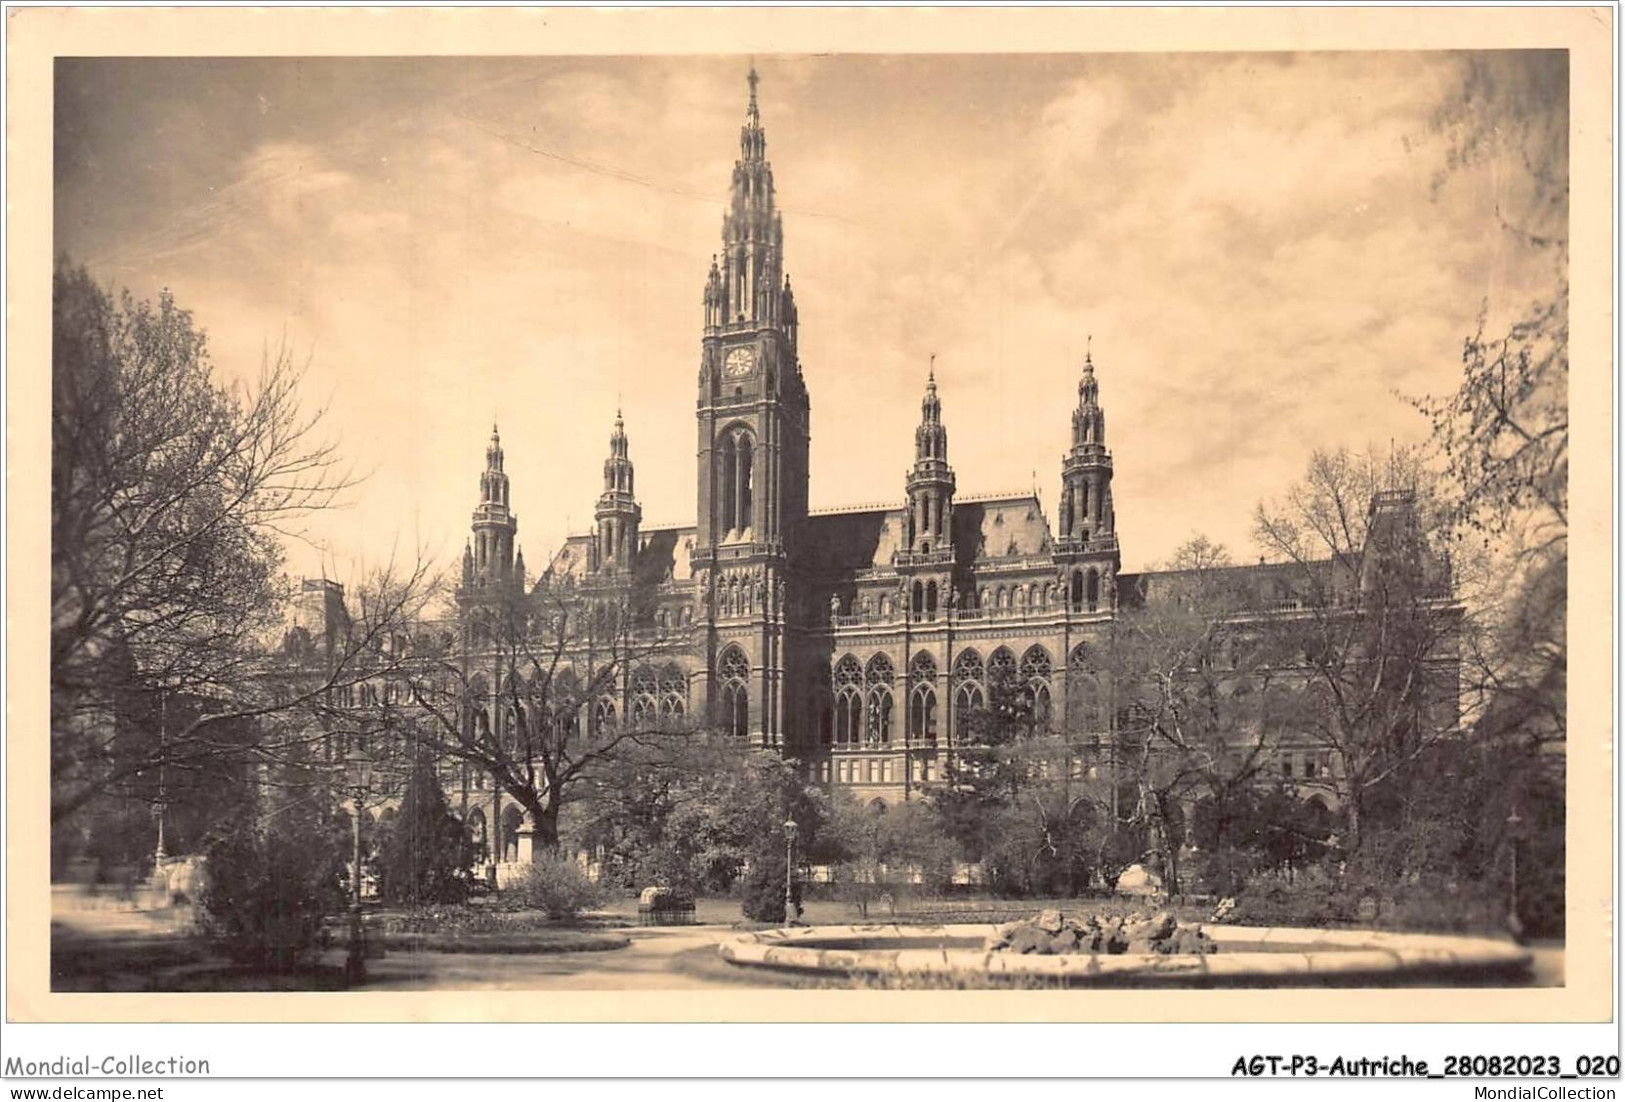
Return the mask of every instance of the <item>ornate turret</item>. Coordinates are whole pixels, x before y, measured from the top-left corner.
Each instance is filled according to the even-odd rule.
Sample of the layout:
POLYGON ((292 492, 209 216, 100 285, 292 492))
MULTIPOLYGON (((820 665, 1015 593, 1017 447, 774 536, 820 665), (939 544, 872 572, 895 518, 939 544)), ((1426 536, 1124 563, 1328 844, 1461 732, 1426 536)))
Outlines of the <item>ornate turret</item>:
POLYGON ((481 500, 473 514, 472 526, 473 536, 471 580, 473 588, 488 588, 511 581, 514 577, 513 564, 517 518, 511 511, 509 480, 503 469, 504 455, 497 426, 493 422, 493 430, 486 452, 486 468, 480 479, 481 500))
POLYGON ((641 510, 634 497, 634 468, 628 456, 628 442, 621 413, 618 409, 610 441, 610 454, 604 465, 604 488, 596 505, 597 537, 593 550, 593 564, 596 569, 607 571, 624 571, 630 569, 638 546, 638 529, 641 518, 641 510))
POLYGON ((1100 401, 1091 348, 1086 354, 1078 387, 1078 403, 1072 414, 1072 448, 1063 458, 1063 477, 1056 559, 1071 566, 1067 580, 1070 604, 1074 611, 1096 611, 1111 604, 1115 588, 1114 576, 1120 564, 1111 487, 1113 472, 1112 456, 1105 446, 1105 417, 1100 401))
POLYGON ((941 421, 941 403, 937 393, 933 362, 922 403, 922 419, 916 431, 916 459, 907 482, 907 492, 910 506, 908 525, 910 554, 921 555, 948 551, 951 543, 951 518, 952 498, 956 485, 954 472, 947 462, 947 432, 941 421))
POLYGON ((753 67, 749 75, 750 96, 747 117, 740 136, 740 155, 732 174, 729 206, 723 222, 723 247, 719 264, 714 257, 705 292, 705 325, 708 330, 784 323, 787 287, 782 272, 782 219, 776 208, 772 169, 765 156, 765 138, 756 97, 758 78, 753 67))
POLYGON ((908 609, 915 619, 935 619, 940 609, 950 604, 953 581, 952 500, 956 485, 954 472, 947 462, 947 432, 941 421, 941 408, 932 365, 921 406, 922 416, 916 431, 916 457, 906 482, 908 506, 905 522, 906 550, 895 552, 892 562, 902 577, 908 609))

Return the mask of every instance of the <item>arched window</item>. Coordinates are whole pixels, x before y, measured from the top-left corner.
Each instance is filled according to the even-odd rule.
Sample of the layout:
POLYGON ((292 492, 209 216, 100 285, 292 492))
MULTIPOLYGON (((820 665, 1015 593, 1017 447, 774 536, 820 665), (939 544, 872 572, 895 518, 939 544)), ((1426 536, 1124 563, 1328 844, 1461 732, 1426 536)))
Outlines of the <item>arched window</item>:
POLYGON ((1051 707, 1051 692, 1047 683, 1038 682, 1031 684, 1032 698, 1032 712, 1034 729, 1041 731, 1046 730, 1050 727, 1051 707))
POLYGON ((737 510, 736 454, 733 434, 725 433, 719 441, 716 453, 716 485, 720 492, 720 511, 718 515, 719 527, 725 533, 733 528, 737 510))
POLYGON ((918 620, 924 609, 924 590, 921 582, 915 581, 912 587, 912 602, 911 609, 914 619, 918 620))
POLYGON ((862 669, 856 657, 849 654, 840 659, 834 670, 835 697, 834 736, 837 745, 853 745, 860 741, 862 725, 862 698, 863 676, 862 669))
POLYGON ((1034 645, 1023 656, 1020 669, 1022 679, 1031 693, 1033 718, 1035 727, 1040 730, 1048 728, 1051 710, 1051 696, 1050 679, 1052 672, 1052 662, 1048 653, 1042 646, 1034 645))
POLYGON ((933 745, 936 740, 936 696, 934 687, 928 682, 921 682, 914 685, 910 691, 910 703, 908 735, 911 741, 920 741, 933 745))
POLYGON ((972 712, 984 706, 984 698, 982 689, 978 683, 967 681, 959 685, 955 692, 955 737, 962 739, 970 733, 969 719, 972 712))
POLYGON ((1069 656, 1067 675, 1068 725, 1077 730, 1093 733, 1101 732, 1105 727, 1106 704, 1100 679, 1084 644, 1078 644, 1069 656))
POLYGON ((617 722, 616 708, 612 699, 602 698, 594 705, 593 722, 593 730, 595 734, 601 735, 613 732, 616 728, 617 722))
POLYGON ((861 689, 854 686, 847 686, 837 690, 836 697, 835 724, 835 741, 837 745, 847 746, 856 744, 860 739, 862 716, 861 689))
POLYGON ((1036 679, 1043 679, 1046 683, 1052 672, 1052 664, 1049 654, 1042 646, 1034 645, 1024 654, 1021 665, 1022 678, 1030 683, 1036 679))
POLYGON ((895 679, 895 671, 889 657, 882 653, 872 656, 866 668, 865 682, 868 687, 865 735, 865 742, 872 744, 886 744, 890 742, 892 725, 893 697, 890 688, 895 679))
POLYGON ((936 717, 937 703, 934 685, 937 675, 937 668, 934 660, 928 652, 920 651, 911 661, 909 667, 910 696, 909 701, 908 738, 912 741, 922 741, 933 745, 936 741, 937 729, 936 717))
POLYGON ((1086 596, 1087 610, 1093 612, 1097 610, 1099 597, 1099 576, 1097 570, 1091 569, 1088 573, 1086 587, 1086 596))
POLYGON ((1075 569, 1071 574, 1069 598, 1072 611, 1079 612, 1084 609, 1084 578, 1082 569, 1075 569))
POLYGON ((875 685, 869 691, 866 741, 871 744, 882 745, 889 744, 891 737, 893 698, 889 689, 884 685, 875 685))
POLYGON ((719 698, 721 707, 721 718, 726 729, 736 738, 745 738, 749 732, 749 716, 748 683, 750 671, 749 663, 742 651, 736 647, 729 647, 722 655, 718 664, 718 679, 721 689, 719 698))
POLYGON ((645 728, 653 726, 658 710, 657 705, 659 689, 658 676, 652 667, 645 665, 637 668, 631 677, 629 687, 631 720, 635 728, 645 728))
POLYGON ((660 670, 658 687, 660 696, 660 715, 663 719, 676 720, 684 716, 686 712, 688 681, 681 669, 674 664, 668 664, 660 670))
POLYGON ((742 683, 730 682, 723 685, 722 702, 725 724, 729 734, 738 739, 745 739, 749 733, 749 709, 747 689, 742 683))
POLYGON ((926 595, 925 611, 928 619, 935 619, 938 603, 938 589, 935 581, 930 581, 926 587, 926 595))
POLYGON ((737 520, 734 527, 742 532, 752 527, 752 479, 753 455, 749 437, 741 431, 736 442, 737 463, 738 507, 737 520))
POLYGON ((1016 663, 1014 655, 1008 648, 1001 646, 993 652, 988 661, 986 679, 989 683, 1014 684, 1016 671, 1016 663))

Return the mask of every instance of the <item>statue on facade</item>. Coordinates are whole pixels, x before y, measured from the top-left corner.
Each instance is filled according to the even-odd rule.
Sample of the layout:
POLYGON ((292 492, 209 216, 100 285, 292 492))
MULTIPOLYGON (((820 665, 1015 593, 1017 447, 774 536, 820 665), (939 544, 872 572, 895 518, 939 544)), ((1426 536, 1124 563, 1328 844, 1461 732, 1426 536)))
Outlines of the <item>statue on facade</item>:
POLYGON ((838 594, 832 594, 829 601, 830 616, 832 621, 841 614, 841 601, 838 594))

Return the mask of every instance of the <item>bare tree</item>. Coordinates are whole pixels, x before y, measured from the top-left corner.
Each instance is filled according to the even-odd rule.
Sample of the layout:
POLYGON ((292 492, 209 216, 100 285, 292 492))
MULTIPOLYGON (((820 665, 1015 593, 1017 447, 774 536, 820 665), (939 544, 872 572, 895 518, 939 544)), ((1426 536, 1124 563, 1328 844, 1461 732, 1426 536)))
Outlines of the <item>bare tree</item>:
POLYGON ((549 576, 528 593, 516 588, 465 603, 457 627, 459 644, 431 658, 421 655, 405 679, 411 703, 417 712, 414 736, 427 754, 481 771, 523 808, 535 830, 538 850, 550 850, 558 845, 560 813, 566 805, 602 782, 613 766, 634 748, 674 747, 704 719, 689 713, 686 677, 681 688, 659 682, 671 678, 688 644, 640 625, 628 591, 590 601, 573 587, 549 576), (654 677, 649 693, 630 692, 629 678, 654 677))
POLYGON ((1333 767, 1320 783, 1336 791, 1343 817, 1343 848, 1352 853, 1360 847, 1363 805, 1369 792, 1418 760, 1439 739, 1459 732, 1459 647, 1464 613, 1453 592, 1447 528, 1413 452, 1357 455, 1343 450, 1313 454, 1305 477, 1279 501, 1258 507, 1257 538, 1267 552, 1288 563, 1299 610, 1276 628, 1291 646, 1304 674, 1304 692, 1298 695, 1296 725, 1333 757, 1333 767))
POLYGON ((1244 570, 1233 567, 1224 548, 1198 535, 1182 546, 1156 576, 1139 604, 1124 611, 1110 661, 1120 716, 1116 752, 1120 778, 1134 784, 1137 802, 1125 820, 1147 826, 1167 858, 1167 887, 1178 890, 1181 806, 1194 799, 1209 798, 1222 806, 1256 784, 1280 743, 1293 687, 1302 681, 1272 620, 1272 612, 1244 570))
POLYGON ((1482 627, 1464 654, 1465 687, 1492 736, 1526 728, 1537 739, 1560 739, 1566 727, 1566 648, 1569 392, 1568 340, 1569 68, 1566 52, 1463 55, 1463 81, 1432 119, 1434 133, 1445 142, 1448 157, 1435 185, 1441 193, 1468 166, 1494 165, 1499 220, 1505 235, 1551 263, 1551 289, 1523 307, 1503 333, 1488 331, 1489 302, 1484 303, 1477 330, 1463 342, 1461 383, 1453 395, 1414 402, 1432 424, 1434 445, 1442 461, 1450 520, 1490 559, 1489 584, 1468 598, 1482 627))
POLYGON ((322 412, 306 413, 298 402, 302 373, 285 349, 267 357, 255 383, 227 389, 214 379, 204 335, 166 291, 155 305, 100 289, 86 271, 62 261, 55 272, 53 317, 51 668, 52 822, 57 823, 101 795, 150 796, 162 771, 197 769, 211 756, 245 753, 287 726, 267 721, 325 701, 332 689, 369 677, 382 640, 413 615, 422 592, 423 567, 383 570, 363 585, 361 615, 323 643, 319 671, 290 681, 277 646, 292 590, 283 573, 282 543, 313 512, 330 507, 353 482, 331 445, 316 439, 322 412))

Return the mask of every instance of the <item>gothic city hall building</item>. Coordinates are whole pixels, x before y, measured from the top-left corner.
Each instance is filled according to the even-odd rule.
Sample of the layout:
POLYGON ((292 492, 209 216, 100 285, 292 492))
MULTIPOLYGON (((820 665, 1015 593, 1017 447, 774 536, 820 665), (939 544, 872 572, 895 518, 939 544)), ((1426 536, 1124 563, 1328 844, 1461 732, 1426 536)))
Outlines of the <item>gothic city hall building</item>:
MULTIPOLYGON (((1074 394, 1054 396, 1069 405, 1070 445, 1060 459, 1058 509, 1049 517, 1037 494, 960 495, 950 444, 951 404, 931 373, 923 381, 912 464, 891 505, 809 510, 812 403, 798 350, 800 324, 753 74, 719 252, 704 276, 695 410, 697 515, 687 527, 645 527, 636 487, 634 438, 616 413, 591 532, 570 536, 531 579, 518 552, 504 447, 493 427, 458 596, 466 653, 480 667, 480 610, 506 598, 559 603, 580 626, 564 663, 590 663, 623 617, 632 642, 612 684, 581 707, 587 739, 615 726, 683 718, 797 759, 809 780, 885 804, 906 800, 940 779, 968 715, 986 704, 991 680, 1013 678, 1028 694, 1036 725, 1099 747, 1114 720, 1098 669, 1122 600, 1144 591, 1148 575, 1122 575, 1113 501, 1113 465, 1101 388, 1091 356, 1082 362, 1074 394)), ((495 657, 482 675, 493 687, 505 672, 495 657)))

